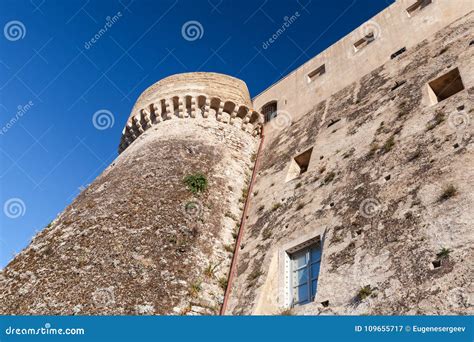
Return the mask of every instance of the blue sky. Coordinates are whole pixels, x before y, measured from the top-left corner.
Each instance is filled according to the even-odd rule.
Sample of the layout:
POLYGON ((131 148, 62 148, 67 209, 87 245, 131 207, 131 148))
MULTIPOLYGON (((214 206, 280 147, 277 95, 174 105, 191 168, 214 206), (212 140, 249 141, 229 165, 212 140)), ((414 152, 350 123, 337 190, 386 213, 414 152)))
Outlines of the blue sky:
POLYGON ((33 235, 47 225, 116 157, 121 131, 135 100, 144 89, 161 78, 177 73, 196 71, 212 71, 232 75, 244 80, 254 96, 388 6, 394 1, 352 0, 325 1, 317 0, 232 0, 133 0, 83 0, 0 0, 0 24, 3 29, 0 38, 0 203, 0 268, 4 266, 29 243, 33 235), (297 18, 275 42, 264 49, 263 44, 297 11, 297 18), (183 26, 189 22, 197 27, 198 35, 192 29, 183 35, 183 26), (93 121, 95 112, 97 117, 109 119, 104 121, 93 121))

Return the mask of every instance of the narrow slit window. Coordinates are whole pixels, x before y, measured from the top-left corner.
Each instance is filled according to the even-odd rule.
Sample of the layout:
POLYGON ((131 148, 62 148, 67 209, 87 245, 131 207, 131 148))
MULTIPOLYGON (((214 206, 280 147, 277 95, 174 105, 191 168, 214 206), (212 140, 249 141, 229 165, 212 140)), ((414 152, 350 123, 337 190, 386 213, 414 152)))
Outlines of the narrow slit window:
POLYGON ((405 52, 406 52, 406 47, 404 47, 400 49, 393 53, 390 58, 393 59, 394 59, 405 52))
POLYGON ((362 49, 375 40, 375 36, 374 32, 369 32, 369 33, 359 40, 353 45, 356 52, 362 49))
POLYGON ((407 12, 409 16, 413 16, 414 15, 432 3, 432 0, 417 0, 410 6, 406 9, 407 12))
POLYGON ((313 81, 324 74, 325 74, 326 71, 325 64, 323 64, 316 69, 310 72, 307 76, 308 83, 309 83, 313 81))
POLYGON ((322 251, 320 242, 319 241, 311 245, 303 248, 289 255, 290 259, 290 286, 291 306, 297 306, 306 304, 314 301, 316 294, 318 282, 322 251))
POLYGON ((444 100, 450 97, 463 90, 464 90, 464 85, 458 68, 456 68, 443 75, 428 83, 428 91, 430 99, 432 104, 435 104, 444 100))
POLYGON ((277 116, 277 101, 273 101, 266 104, 262 107, 262 111, 261 111, 264 116, 264 118, 265 122, 269 122, 272 119, 277 116))

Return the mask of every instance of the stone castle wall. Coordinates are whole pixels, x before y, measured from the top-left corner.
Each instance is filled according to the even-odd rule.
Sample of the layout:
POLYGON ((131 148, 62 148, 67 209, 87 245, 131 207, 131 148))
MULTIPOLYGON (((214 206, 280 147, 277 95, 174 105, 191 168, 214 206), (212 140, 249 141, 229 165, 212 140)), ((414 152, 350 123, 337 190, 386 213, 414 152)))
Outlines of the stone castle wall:
POLYGON ((227 314, 277 314, 289 311, 295 314, 474 314, 473 292, 474 241, 472 232, 474 193, 473 121, 474 105, 474 14, 470 12, 398 56, 364 75, 321 102, 317 97, 303 103, 287 94, 289 101, 309 110, 296 119, 279 115, 264 125, 264 142, 258 174, 250 202, 249 217, 240 251, 227 314), (322 260, 316 297, 312 303, 292 308, 288 280, 288 259, 290 249, 312 239, 322 243, 322 260), (460 78, 449 82, 462 81, 464 90, 434 104, 430 85, 441 76, 459 71, 460 78), (294 157, 312 148, 307 172, 294 175, 294 157), (443 248, 450 250, 449 257, 438 255, 443 248), (369 289, 365 295, 361 297, 359 292, 364 288, 369 289))
MULTIPOLYGON (((134 137, 134 141, 119 156, 55 221, 36 236, 28 247, 17 256, 3 271, 0 278, 0 314, 217 314, 222 302, 231 260, 235 236, 242 213, 245 191, 248 184, 259 139, 253 134, 259 127, 260 116, 247 107, 243 117, 233 116, 233 107, 224 108, 230 112, 221 111, 220 103, 237 103, 247 105, 251 102, 245 86, 227 100, 228 90, 208 92, 202 87, 199 94, 216 102, 209 107, 180 115, 180 111, 162 120, 153 122, 134 137), (207 178, 208 188, 204 193, 193 194, 183 181, 185 176, 201 173, 207 178), (249 112, 255 116, 246 122, 245 115, 249 112)), ((244 84, 226 76, 200 74, 191 76, 196 87, 219 77, 221 84, 227 80, 233 83, 244 84)), ((182 81, 178 83, 174 93, 170 89, 171 78, 159 83, 167 85, 168 92, 150 94, 149 90, 144 98, 176 96, 180 98, 190 92, 180 93, 182 81)), ((142 97, 138 104, 149 103, 142 97)))
POLYGON ((211 115, 221 122, 229 123, 251 133, 256 136, 260 133, 261 119, 259 114, 251 108, 251 103, 248 90, 244 82, 235 78, 225 75, 213 73, 197 73, 175 74, 156 83, 144 91, 137 101, 124 128, 119 149, 119 153, 124 150, 139 136, 146 130, 156 124, 174 118, 194 118, 198 117, 207 118, 211 115))
POLYGON ((227 314, 278 314, 289 311, 296 314, 473 314, 472 292, 474 256, 472 251, 473 163, 472 121, 474 89, 474 55, 472 2, 468 0, 399 1, 251 101, 245 83, 232 77, 211 73, 193 73, 170 76, 149 87, 138 99, 123 130, 117 159, 53 222, 41 232, 0 274, 0 314, 217 314, 223 302, 232 256, 236 256, 235 272, 227 292, 227 314), (293 308, 288 290, 288 253, 311 241, 319 241, 323 249, 317 294, 313 303, 293 308), (203 194, 192 194, 182 179, 198 172, 207 176, 208 188, 203 194), (262 129, 261 108, 270 101, 277 101, 279 115, 264 125, 263 150, 257 155, 262 129), (464 88, 443 100, 437 93, 461 84, 464 88), (259 165, 252 193, 248 194, 253 165, 259 165), (298 164, 304 151, 309 163, 302 172, 298 164), (415 3, 428 4, 408 14, 407 9, 415 3), (248 221, 235 244, 241 219, 248 221), (324 73, 307 76, 324 63, 324 73), (441 260, 437 254, 442 248, 450 250, 441 260), (363 299, 358 295, 362 288, 371 289, 363 299), (406 51, 390 59, 392 53, 405 47, 406 51), (247 194, 249 211, 243 213, 247 194), (360 39, 372 32, 374 39, 360 39), (457 78, 442 77, 459 73, 457 78))
POLYGON ((278 101, 278 109, 289 114, 295 120, 309 112, 315 104, 326 99, 343 88, 355 82, 373 70, 389 61, 392 54, 403 48, 410 49, 421 41, 432 36, 441 29, 474 9, 473 1, 469 0, 432 0, 430 4, 410 13, 406 10, 419 0, 397 0, 397 1, 325 50, 320 53, 290 73, 285 77, 261 93, 253 99, 254 108, 260 111, 265 104, 274 100, 278 101), (355 44, 372 31, 375 39, 364 47, 355 48, 355 44), (326 73, 316 77, 310 82, 308 75, 324 64, 326 73))

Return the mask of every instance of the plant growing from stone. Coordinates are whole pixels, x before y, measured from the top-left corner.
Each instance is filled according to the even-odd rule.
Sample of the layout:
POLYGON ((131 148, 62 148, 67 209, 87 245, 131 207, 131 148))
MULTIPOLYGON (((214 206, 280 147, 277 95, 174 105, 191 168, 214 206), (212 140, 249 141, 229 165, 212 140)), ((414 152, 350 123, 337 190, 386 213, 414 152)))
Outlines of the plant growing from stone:
POLYGON ((196 281, 190 285, 189 292, 192 297, 197 297, 199 293, 202 290, 201 283, 202 282, 196 281))
POLYGON ((207 189, 208 183, 206 176, 201 173, 197 173, 186 176, 184 179, 184 182, 188 187, 190 191, 194 194, 201 193, 203 192, 207 189))
POLYGON ((457 194, 457 190, 455 186, 451 184, 445 187, 442 193, 439 198, 439 201, 445 201, 452 197, 453 197, 457 194))
POLYGON ((218 281, 220 288, 221 286, 221 289, 225 291, 227 287, 227 282, 228 282, 226 277, 221 277, 221 279, 220 277, 218 281))
POLYGON ((363 300, 368 297, 372 294, 373 290, 370 285, 366 285, 366 286, 360 288, 357 294, 357 297, 359 300, 363 300))
POLYGON ((448 258, 450 253, 451 253, 451 250, 448 248, 443 247, 436 255, 437 255, 438 259, 443 260, 441 259, 446 259, 448 258))
POLYGON ((206 267, 204 271, 204 275, 208 278, 210 278, 214 277, 214 273, 216 268, 217 268, 218 264, 214 265, 211 263, 209 263, 207 267, 206 267))

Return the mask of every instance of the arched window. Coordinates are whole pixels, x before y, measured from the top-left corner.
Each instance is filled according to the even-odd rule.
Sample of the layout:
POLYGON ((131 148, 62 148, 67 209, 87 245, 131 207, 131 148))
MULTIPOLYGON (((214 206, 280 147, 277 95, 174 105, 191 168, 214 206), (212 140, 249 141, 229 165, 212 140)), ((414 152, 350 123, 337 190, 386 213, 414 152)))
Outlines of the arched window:
POLYGON ((269 102, 263 106, 261 111, 264 116, 265 122, 267 122, 269 121, 277 115, 277 101, 273 101, 269 102))

